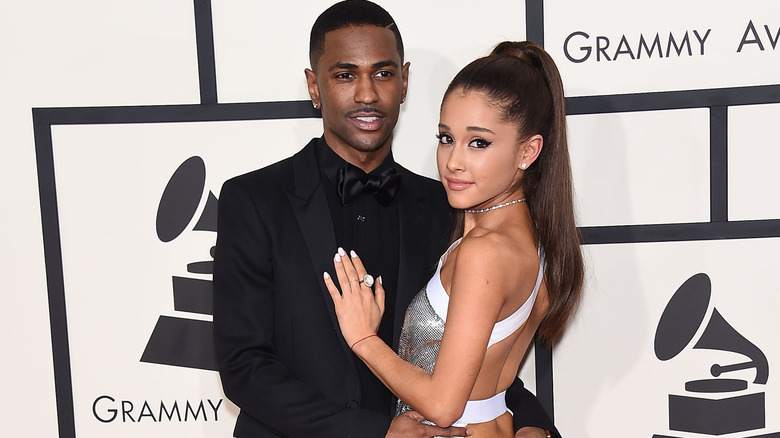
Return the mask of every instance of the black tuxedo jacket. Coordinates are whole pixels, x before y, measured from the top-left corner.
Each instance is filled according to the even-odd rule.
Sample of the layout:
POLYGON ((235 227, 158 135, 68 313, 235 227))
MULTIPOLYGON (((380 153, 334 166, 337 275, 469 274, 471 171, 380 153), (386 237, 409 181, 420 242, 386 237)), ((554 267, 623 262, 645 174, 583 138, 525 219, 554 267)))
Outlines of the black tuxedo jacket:
MULTIPOLYGON (((313 139, 306 147, 294 156, 259 170, 228 180, 223 186, 219 197, 218 232, 214 270, 214 324, 217 359, 224 392, 241 409, 235 430, 236 437, 384 437, 391 421, 389 406, 386 416, 361 408, 359 380, 355 364, 358 359, 349 349, 340 332, 332 301, 323 281, 323 271, 334 275, 332 260, 338 246, 314 150, 317 139, 313 139)), ((446 248, 450 209, 440 182, 417 175, 396 164, 402 182, 396 198, 399 205, 400 231, 400 258, 394 332, 396 345, 406 306, 425 283, 437 259, 446 248)), ((527 410, 532 416, 541 414, 543 418, 526 423, 552 428, 535 399, 521 384, 518 394, 534 407, 527 410)))

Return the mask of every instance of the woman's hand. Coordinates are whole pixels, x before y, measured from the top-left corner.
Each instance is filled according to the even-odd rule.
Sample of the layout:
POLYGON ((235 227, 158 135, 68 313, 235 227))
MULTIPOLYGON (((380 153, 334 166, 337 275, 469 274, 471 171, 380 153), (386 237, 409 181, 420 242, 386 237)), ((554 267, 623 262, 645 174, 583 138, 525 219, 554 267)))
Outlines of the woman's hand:
POLYGON ((343 249, 340 248, 334 258, 334 265, 341 291, 336 286, 328 273, 324 273, 324 280, 334 302, 336 313, 342 334, 351 349, 356 343, 372 335, 376 335, 384 310, 384 291, 380 276, 374 285, 376 291, 372 291, 371 284, 366 285, 366 278, 370 284, 374 280, 369 277, 360 259, 354 251, 350 252, 351 257, 347 257, 343 249))

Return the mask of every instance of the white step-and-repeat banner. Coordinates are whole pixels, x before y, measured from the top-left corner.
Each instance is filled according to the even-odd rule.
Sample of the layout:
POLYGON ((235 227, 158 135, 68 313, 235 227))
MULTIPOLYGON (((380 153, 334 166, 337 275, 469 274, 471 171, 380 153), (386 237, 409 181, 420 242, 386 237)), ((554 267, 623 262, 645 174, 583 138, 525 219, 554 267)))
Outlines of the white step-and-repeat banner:
MULTIPOLYGON (((258 2, 233 0, 79 1, 35 1, 3 7, 1 36, 10 44, 0 74, 10 97, 2 111, 9 124, 0 137, 23 157, 19 162, 4 144, 4 185, 21 184, 29 197, 8 196, 9 205, 28 207, 7 224, 10 243, 39 251, 18 261, 10 250, 4 256, 12 288, 25 290, 19 311, 4 315, 4 348, 19 352, 4 374, 18 401, 8 403, 2 435, 78 437, 230 437, 238 409, 223 395, 215 367, 211 330, 211 279, 217 203, 223 180, 289 156, 321 132, 321 121, 308 100, 303 71, 307 67, 310 24, 331 1, 258 2), (36 425, 24 403, 27 392, 44 401, 36 425), (22 342, 17 328, 46 333, 22 342)), ((461 67, 504 39, 542 42, 560 67, 568 98, 569 134, 578 210, 588 269, 584 302, 569 331, 553 350, 530 354, 520 374, 552 413, 564 437, 780 437, 780 342, 778 336, 780 225, 777 167, 780 157, 780 2, 772 0, 720 1, 537 0, 461 2, 380 1, 397 20, 411 65, 409 92, 393 142, 395 158, 414 171, 436 178, 434 155, 438 105, 448 82, 461 67)))

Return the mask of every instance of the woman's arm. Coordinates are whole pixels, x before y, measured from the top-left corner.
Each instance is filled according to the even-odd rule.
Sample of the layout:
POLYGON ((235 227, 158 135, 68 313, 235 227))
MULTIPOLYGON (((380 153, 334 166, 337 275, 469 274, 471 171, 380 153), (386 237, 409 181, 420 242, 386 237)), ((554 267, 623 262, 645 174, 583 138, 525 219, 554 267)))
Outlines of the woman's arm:
POLYGON ((446 327, 433 374, 429 374, 418 367, 403 360, 378 337, 365 337, 376 333, 384 299, 384 290, 378 282, 375 296, 370 289, 357 281, 366 273, 359 258, 355 255, 350 259, 337 257, 334 263, 343 295, 339 293, 330 277, 325 280, 334 302, 343 335, 353 350, 391 391, 428 419, 439 425, 450 425, 461 416, 483 363, 490 335, 503 307, 507 290, 516 290, 510 284, 517 284, 518 271, 506 272, 503 261, 507 255, 490 235, 463 240, 454 256, 446 327))

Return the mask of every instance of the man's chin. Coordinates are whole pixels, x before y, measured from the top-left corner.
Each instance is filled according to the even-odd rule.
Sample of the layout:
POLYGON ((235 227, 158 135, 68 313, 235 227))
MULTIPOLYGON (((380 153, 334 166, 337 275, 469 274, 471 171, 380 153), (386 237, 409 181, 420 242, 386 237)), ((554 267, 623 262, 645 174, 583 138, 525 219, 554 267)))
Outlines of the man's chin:
POLYGON ((386 138, 381 140, 374 139, 370 139, 364 140, 356 139, 348 143, 353 149, 364 153, 370 153, 377 152, 383 149, 384 146, 390 144, 390 139, 386 138))
POLYGON ((372 146, 365 146, 362 145, 358 146, 352 146, 354 150, 364 153, 374 153, 378 152, 382 149, 382 145, 375 146, 371 145, 372 146))

